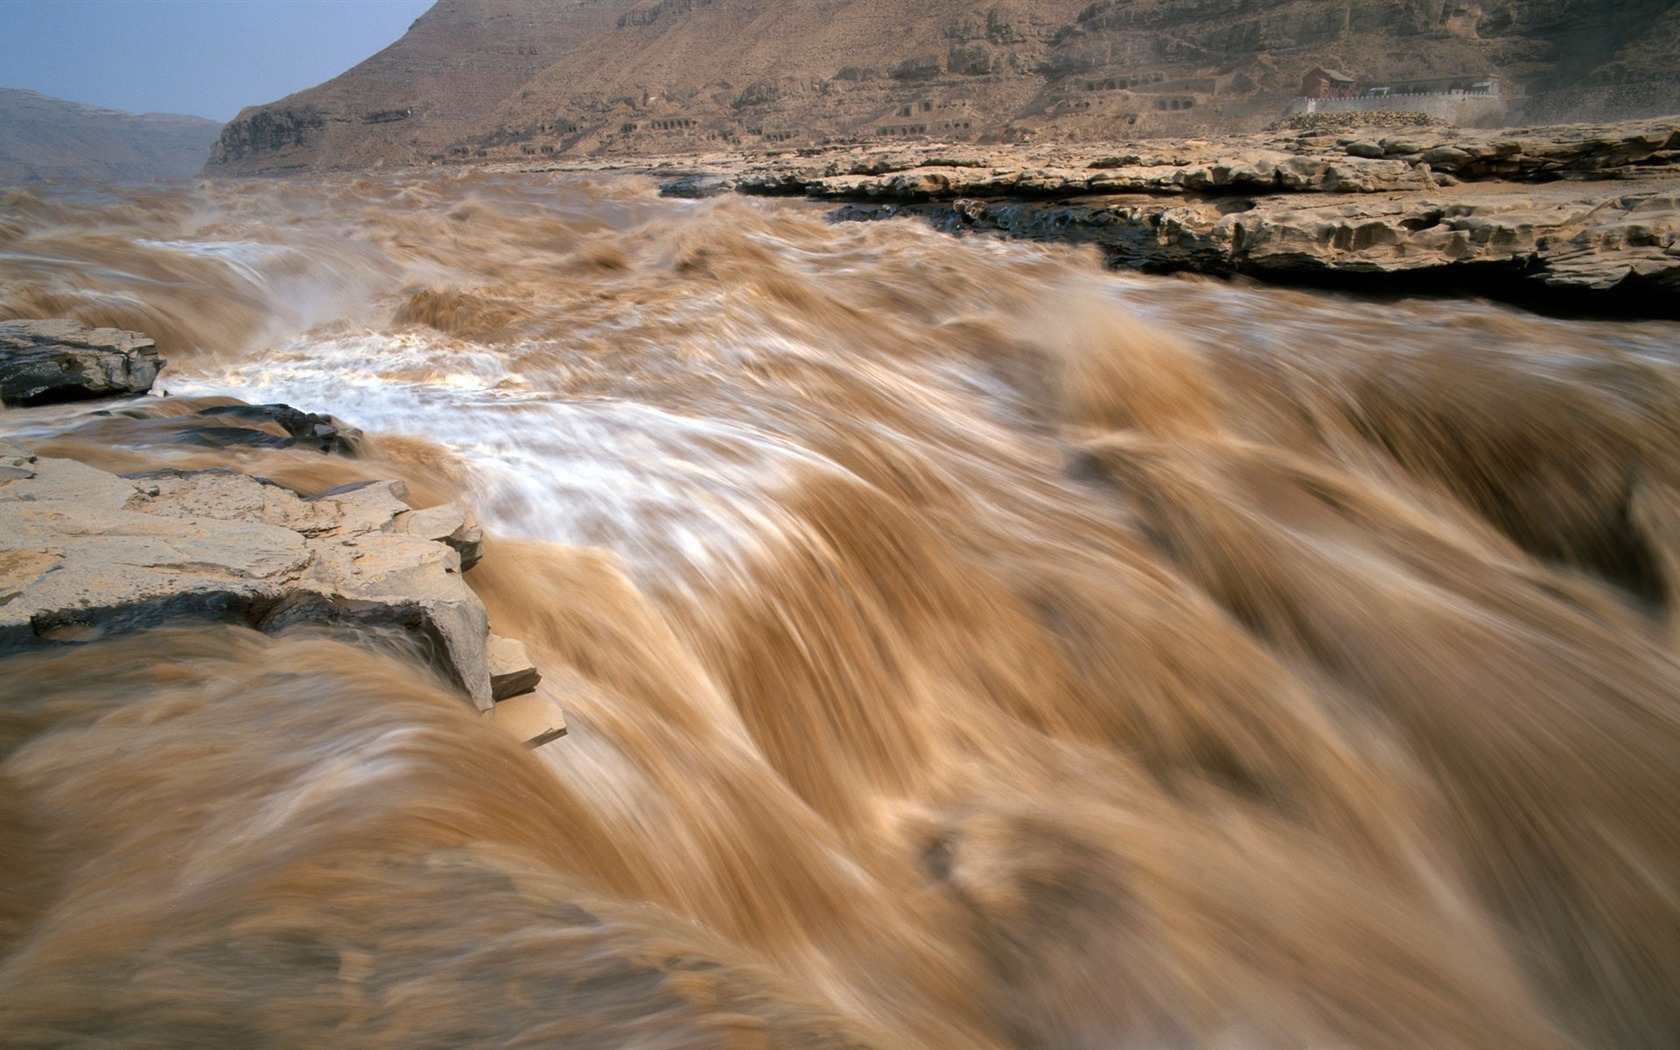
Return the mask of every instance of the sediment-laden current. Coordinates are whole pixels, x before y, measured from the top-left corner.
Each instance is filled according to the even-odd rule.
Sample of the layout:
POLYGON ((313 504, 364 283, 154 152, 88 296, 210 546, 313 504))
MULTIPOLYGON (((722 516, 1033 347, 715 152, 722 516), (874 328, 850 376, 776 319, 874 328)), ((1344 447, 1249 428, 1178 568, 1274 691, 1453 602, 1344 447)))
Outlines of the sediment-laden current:
POLYGON ((10 1046, 1663 1046, 1680 1042, 1680 325, 1546 318, 1467 300, 1360 301, 1243 286, 1115 276, 1072 249, 948 238, 909 221, 835 226, 799 204, 666 201, 639 179, 449 177, 12 191, 0 198, 0 317, 64 317, 147 332, 168 356, 163 399, 3 412, 0 428, 37 449, 119 471, 229 464, 311 494, 358 478, 401 477, 418 503, 466 499, 492 536, 468 579, 501 633, 527 640, 544 672, 567 682, 569 737, 531 753, 503 738, 397 642, 184 625, 0 662, 0 1030, 10 1046), (182 445, 168 421, 226 397, 330 413, 369 432, 362 456, 182 445))

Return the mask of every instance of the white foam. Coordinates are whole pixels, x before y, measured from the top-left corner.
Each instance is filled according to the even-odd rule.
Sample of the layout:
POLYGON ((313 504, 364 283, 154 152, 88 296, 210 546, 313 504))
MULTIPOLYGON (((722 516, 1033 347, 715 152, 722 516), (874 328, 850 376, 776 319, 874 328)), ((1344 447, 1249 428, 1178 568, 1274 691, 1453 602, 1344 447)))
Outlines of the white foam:
POLYGON ((766 530, 780 530, 773 498, 800 471, 828 468, 826 462, 798 447, 745 425, 698 418, 628 400, 564 398, 533 389, 528 380, 507 370, 508 353, 419 331, 303 338, 218 372, 190 372, 169 378, 171 394, 195 396, 227 395, 251 402, 282 402, 329 414, 372 432, 423 438, 443 445, 467 463, 475 508, 494 534, 613 548, 635 566, 663 572, 684 566, 702 573, 733 572, 758 546, 766 530))

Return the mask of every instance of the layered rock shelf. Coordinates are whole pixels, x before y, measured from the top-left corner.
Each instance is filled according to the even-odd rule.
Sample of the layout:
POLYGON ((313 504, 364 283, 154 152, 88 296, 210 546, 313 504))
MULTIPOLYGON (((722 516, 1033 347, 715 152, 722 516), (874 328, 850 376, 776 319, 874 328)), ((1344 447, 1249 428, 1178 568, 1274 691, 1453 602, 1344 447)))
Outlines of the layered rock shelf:
POLYGON ((165 364, 152 339, 140 333, 108 328, 94 328, 69 319, 0 321, 0 401, 7 405, 32 405, 147 393, 165 364))
POLYGON ((738 193, 799 196, 831 203, 837 221, 918 216, 949 232, 1092 244, 1116 267, 1154 273, 1192 272, 1390 290, 1414 289, 1493 295, 1563 308, 1652 316, 1680 315, 1680 118, 1601 125, 1479 131, 1395 120, 1393 114, 1335 114, 1293 119, 1264 134, 1141 146, 1124 152, 1061 146, 1028 151, 945 147, 881 153, 825 153, 810 151, 770 159, 722 158, 672 174, 657 164, 650 169, 670 194, 738 193))
POLYGON ((1680 118, 1601 125, 1577 125, 1492 131, 1455 128, 1421 120, 1397 126, 1394 120, 1363 121, 1360 114, 1326 114, 1306 123, 1299 117, 1268 133, 1215 139, 1131 144, 1125 151, 1065 145, 1035 149, 932 148, 875 153, 803 154, 746 165, 728 184, 743 193, 798 194, 827 199, 935 200, 979 196, 1061 196, 1112 193, 1179 195, 1203 193, 1360 193, 1405 192, 1483 180, 1536 183, 1566 179, 1601 180, 1680 172, 1680 118))
POLYGON ((1672 187, 1537 188, 1464 193, 1442 190, 1376 199, 1328 194, 1308 198, 1276 196, 1242 201, 1197 197, 1170 202, 1133 196, 1080 197, 1056 202, 962 199, 945 204, 853 204, 834 212, 838 219, 874 219, 916 213, 946 231, 1095 244, 1115 266, 1151 273, 1189 272, 1400 291, 1410 289, 1490 294, 1513 299, 1552 297, 1555 306, 1588 310, 1603 308, 1653 316, 1676 316, 1680 306, 1680 191, 1672 187))
POLYGON ((121 477, 72 460, 40 457, 15 442, 0 441, 0 654, 73 644, 183 621, 236 623, 267 632, 309 624, 357 637, 389 632, 405 637, 490 720, 532 747, 565 732, 555 689, 546 685, 519 644, 491 635, 486 611, 461 576, 482 554, 482 531, 458 503, 414 511, 399 482, 361 483, 306 498, 264 480, 229 470, 161 471, 121 477))

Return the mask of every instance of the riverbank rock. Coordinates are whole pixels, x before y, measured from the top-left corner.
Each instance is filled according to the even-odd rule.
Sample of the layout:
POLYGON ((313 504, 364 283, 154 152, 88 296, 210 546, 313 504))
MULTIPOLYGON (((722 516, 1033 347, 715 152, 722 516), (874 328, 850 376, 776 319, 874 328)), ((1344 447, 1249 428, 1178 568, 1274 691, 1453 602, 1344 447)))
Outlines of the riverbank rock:
POLYGON ((1591 192, 1434 193, 1387 201, 1266 202, 1251 210, 1218 216, 1206 228, 1206 235, 1235 272, 1264 276, 1266 271, 1400 274, 1482 267, 1519 278, 1539 291, 1644 293, 1657 314, 1665 301, 1672 309, 1680 292, 1680 186, 1644 187, 1618 184, 1593 187, 1591 192))
POLYGON ((1084 197, 1058 202, 965 200, 915 205, 848 205, 833 214, 838 219, 873 219, 914 213, 950 232, 988 232, 1016 238, 1093 244, 1118 267, 1156 273, 1185 272, 1277 278, 1298 275, 1475 277, 1497 275, 1532 286, 1534 292, 1639 292, 1654 314, 1664 315, 1680 288, 1680 186, 1611 184, 1505 187, 1498 192, 1464 186, 1380 198, 1346 195, 1181 198, 1169 201, 1146 197, 1084 197))
MULTIPOLYGON (((14 442, 0 441, 0 654, 78 643, 186 619, 236 623, 271 632, 307 623, 362 636, 392 632, 406 637, 482 711, 494 707, 487 611, 463 581, 461 555, 447 542, 407 528, 409 519, 430 513, 412 511, 398 482, 360 483, 305 499, 273 483, 224 469, 117 476, 71 460, 39 457, 14 442)), ((434 516, 445 524, 466 519, 458 510, 434 516)), ((555 713, 545 713, 540 734, 552 734, 555 713)), ((536 677, 534 668, 519 668, 521 683, 536 677)))
POLYGON ((725 186, 745 195, 795 197, 828 203, 835 222, 918 216, 945 231, 1098 246, 1111 266, 1143 272, 1251 276, 1275 282, 1347 287, 1362 291, 1482 295, 1540 308, 1621 316, 1680 317, 1680 203, 1680 117, 1498 129, 1470 129, 1396 113, 1340 113, 1285 120, 1262 132, 1213 138, 1045 143, 897 143, 875 149, 844 146, 644 158, 640 163, 573 161, 499 169, 526 171, 639 171, 676 197, 725 186))
POLYGON ((1450 180, 1544 183, 1567 179, 1596 181, 1667 174, 1680 178, 1680 118, 1492 130, 1456 128, 1433 121, 1400 126, 1371 113, 1370 119, 1327 127, 1283 127, 1263 133, 1165 142, 1132 142, 1120 153, 1111 144, 974 147, 933 144, 918 148, 803 150, 781 156, 721 157, 689 168, 668 183, 727 182, 738 192, 759 195, 803 195, 821 199, 917 201, 980 197, 1053 197, 1094 194, 1178 195, 1212 191, 1255 193, 1379 193, 1430 190, 1450 180))
POLYGON ((1273 281, 1345 286, 1367 291, 1420 291, 1483 295, 1549 308, 1663 318, 1680 314, 1680 118, 1618 124, 1476 132, 1434 125, 1397 128, 1338 127, 1331 136, 1311 127, 1214 142, 1187 142, 1090 157, 1061 146, 1025 156, 977 158, 946 153, 893 154, 888 170, 860 158, 800 158, 744 172, 737 188, 750 193, 799 191, 840 205, 830 217, 842 221, 917 215, 948 232, 1095 245, 1114 267, 1145 272, 1251 276, 1273 281))
POLYGON ((147 393, 165 363, 151 338, 139 333, 107 328, 95 328, 73 321, 57 319, 0 321, 0 400, 9 405, 34 405, 147 393))

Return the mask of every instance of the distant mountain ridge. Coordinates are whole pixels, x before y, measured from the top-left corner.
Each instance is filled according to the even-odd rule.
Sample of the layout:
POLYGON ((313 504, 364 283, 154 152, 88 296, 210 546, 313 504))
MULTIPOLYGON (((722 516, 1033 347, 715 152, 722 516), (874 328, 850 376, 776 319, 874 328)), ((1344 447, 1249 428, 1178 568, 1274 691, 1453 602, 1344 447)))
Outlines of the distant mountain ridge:
POLYGON ((895 140, 1004 141, 1038 138, 1081 141, 1250 130, 1276 118, 1310 69, 1323 65, 1369 80, 1496 74, 1513 98, 1513 117, 1533 121, 1652 115, 1680 110, 1680 0, 998 0, 440 0, 393 45, 330 82, 242 113, 223 130, 206 170, 215 173, 277 173, 551 156, 641 155, 895 140))
POLYGON ((121 181, 197 176, 222 126, 218 122, 190 115, 130 113, 59 99, 24 89, 0 88, 0 185, 18 185, 43 179, 95 179, 121 181))

